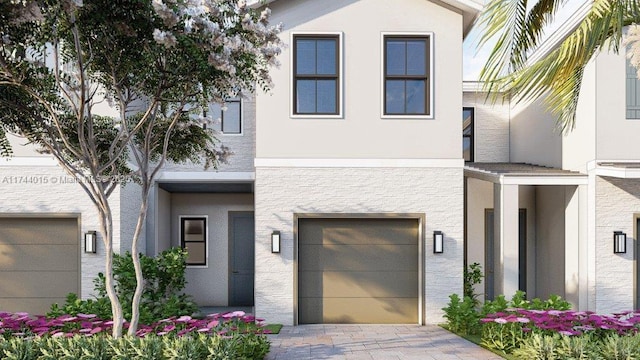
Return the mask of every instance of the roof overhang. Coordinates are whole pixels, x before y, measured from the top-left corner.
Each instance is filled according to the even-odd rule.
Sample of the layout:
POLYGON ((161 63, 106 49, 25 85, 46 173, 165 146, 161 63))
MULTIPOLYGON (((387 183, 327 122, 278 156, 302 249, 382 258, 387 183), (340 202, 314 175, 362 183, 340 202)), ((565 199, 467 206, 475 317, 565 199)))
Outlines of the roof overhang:
MULTIPOLYGON (((463 36, 466 37, 466 36, 473 26, 476 19, 484 7, 484 0, 427 0, 436 3, 442 3, 459 10, 463 16, 463 36)), ((248 0, 248 5, 254 8, 258 8, 278 0, 248 0)))
POLYGON ((636 161, 597 161, 589 164, 589 170, 595 172, 595 175, 619 178, 624 179, 640 179, 640 162, 636 161))
POLYGON ((464 168, 464 176, 503 185, 588 185, 588 175, 566 170, 522 163, 467 163, 464 168))

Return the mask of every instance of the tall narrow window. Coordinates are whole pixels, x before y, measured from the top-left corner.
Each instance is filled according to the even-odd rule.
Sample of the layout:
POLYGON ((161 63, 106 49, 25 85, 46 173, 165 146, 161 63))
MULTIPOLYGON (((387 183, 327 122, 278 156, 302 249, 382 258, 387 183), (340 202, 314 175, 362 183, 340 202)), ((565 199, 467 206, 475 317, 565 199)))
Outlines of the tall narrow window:
POLYGON ((384 115, 431 115, 430 93, 431 89, 430 78, 430 36, 395 36, 386 35, 384 39, 384 115))
POLYGON ((187 265, 207 265, 207 221, 206 217, 185 217, 180 217, 180 237, 181 247, 187 251, 187 265))
POLYGON ((630 62, 629 59, 626 59, 626 119, 640 119, 640 80, 638 79, 637 70, 630 62))
POLYGON ((339 115, 340 103, 340 96, 339 35, 293 35, 293 71, 294 75, 293 88, 293 114, 298 115, 339 115))
POLYGON ((464 107, 462 119, 463 123, 463 157, 466 162, 470 162, 474 161, 474 109, 470 107, 464 107))

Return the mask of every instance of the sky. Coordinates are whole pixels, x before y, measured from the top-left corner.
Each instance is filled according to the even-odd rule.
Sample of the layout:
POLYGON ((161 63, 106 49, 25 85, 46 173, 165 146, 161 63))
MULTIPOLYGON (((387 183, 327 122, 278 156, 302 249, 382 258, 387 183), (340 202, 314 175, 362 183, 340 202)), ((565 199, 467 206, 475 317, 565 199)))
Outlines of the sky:
MULTIPOLYGON (((481 29, 476 27, 472 29, 465 39, 463 46, 463 80, 468 81, 478 80, 478 76, 482 67, 491 51, 492 46, 495 42, 489 43, 482 48, 478 49, 478 42, 481 36, 481 29)), ((556 20, 545 33, 549 36, 583 4, 588 0, 567 0, 559 10, 556 16, 556 20)), ((532 1, 534 4, 536 1, 532 1)))

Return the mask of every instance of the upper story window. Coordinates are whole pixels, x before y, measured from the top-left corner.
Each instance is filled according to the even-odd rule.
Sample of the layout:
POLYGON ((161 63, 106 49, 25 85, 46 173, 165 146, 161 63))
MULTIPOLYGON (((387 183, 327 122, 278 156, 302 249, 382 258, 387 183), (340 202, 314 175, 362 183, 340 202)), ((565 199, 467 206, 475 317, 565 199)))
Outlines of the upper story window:
POLYGON ((431 35, 383 35, 384 60, 383 65, 384 82, 383 91, 383 114, 388 117, 401 116, 432 116, 432 86, 431 63, 431 35))
POLYGON ((463 157, 466 162, 474 162, 474 108, 468 107, 464 107, 462 119, 463 123, 463 157))
POLYGON ((223 109, 223 105, 217 104, 210 104, 209 109, 210 115, 215 119, 220 119, 220 123, 215 125, 214 129, 226 135, 230 134, 233 135, 238 135, 242 134, 242 103, 240 98, 233 98, 227 100, 224 105, 224 112, 223 109))
POLYGON ((327 115, 339 116, 341 111, 340 96, 341 71, 340 50, 341 34, 293 34, 293 41, 293 115, 327 115))
POLYGON ((626 59, 626 119, 640 119, 640 81, 638 78, 637 69, 630 63, 629 59, 626 59))

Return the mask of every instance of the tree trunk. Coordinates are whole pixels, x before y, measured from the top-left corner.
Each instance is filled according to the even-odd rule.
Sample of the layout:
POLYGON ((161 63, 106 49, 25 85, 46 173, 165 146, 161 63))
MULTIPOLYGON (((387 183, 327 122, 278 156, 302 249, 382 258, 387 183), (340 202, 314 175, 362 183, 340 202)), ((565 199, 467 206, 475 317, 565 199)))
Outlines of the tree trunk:
POLYGON ((111 209, 105 195, 100 197, 102 205, 97 207, 100 214, 100 223, 103 235, 103 242, 105 246, 105 280, 106 292, 111 304, 113 325, 112 330, 112 337, 115 339, 122 337, 123 325, 123 317, 122 308, 115 290, 112 263, 113 265, 113 223, 111 209))
POLYGON ((140 311, 140 303, 144 288, 144 281, 139 254, 137 247, 139 239, 146 217, 148 205, 149 188, 143 185, 142 192, 140 210, 135 230, 132 241, 131 250, 131 254, 136 276, 136 289, 132 301, 132 313, 128 333, 129 336, 135 336, 138 327, 140 311))

